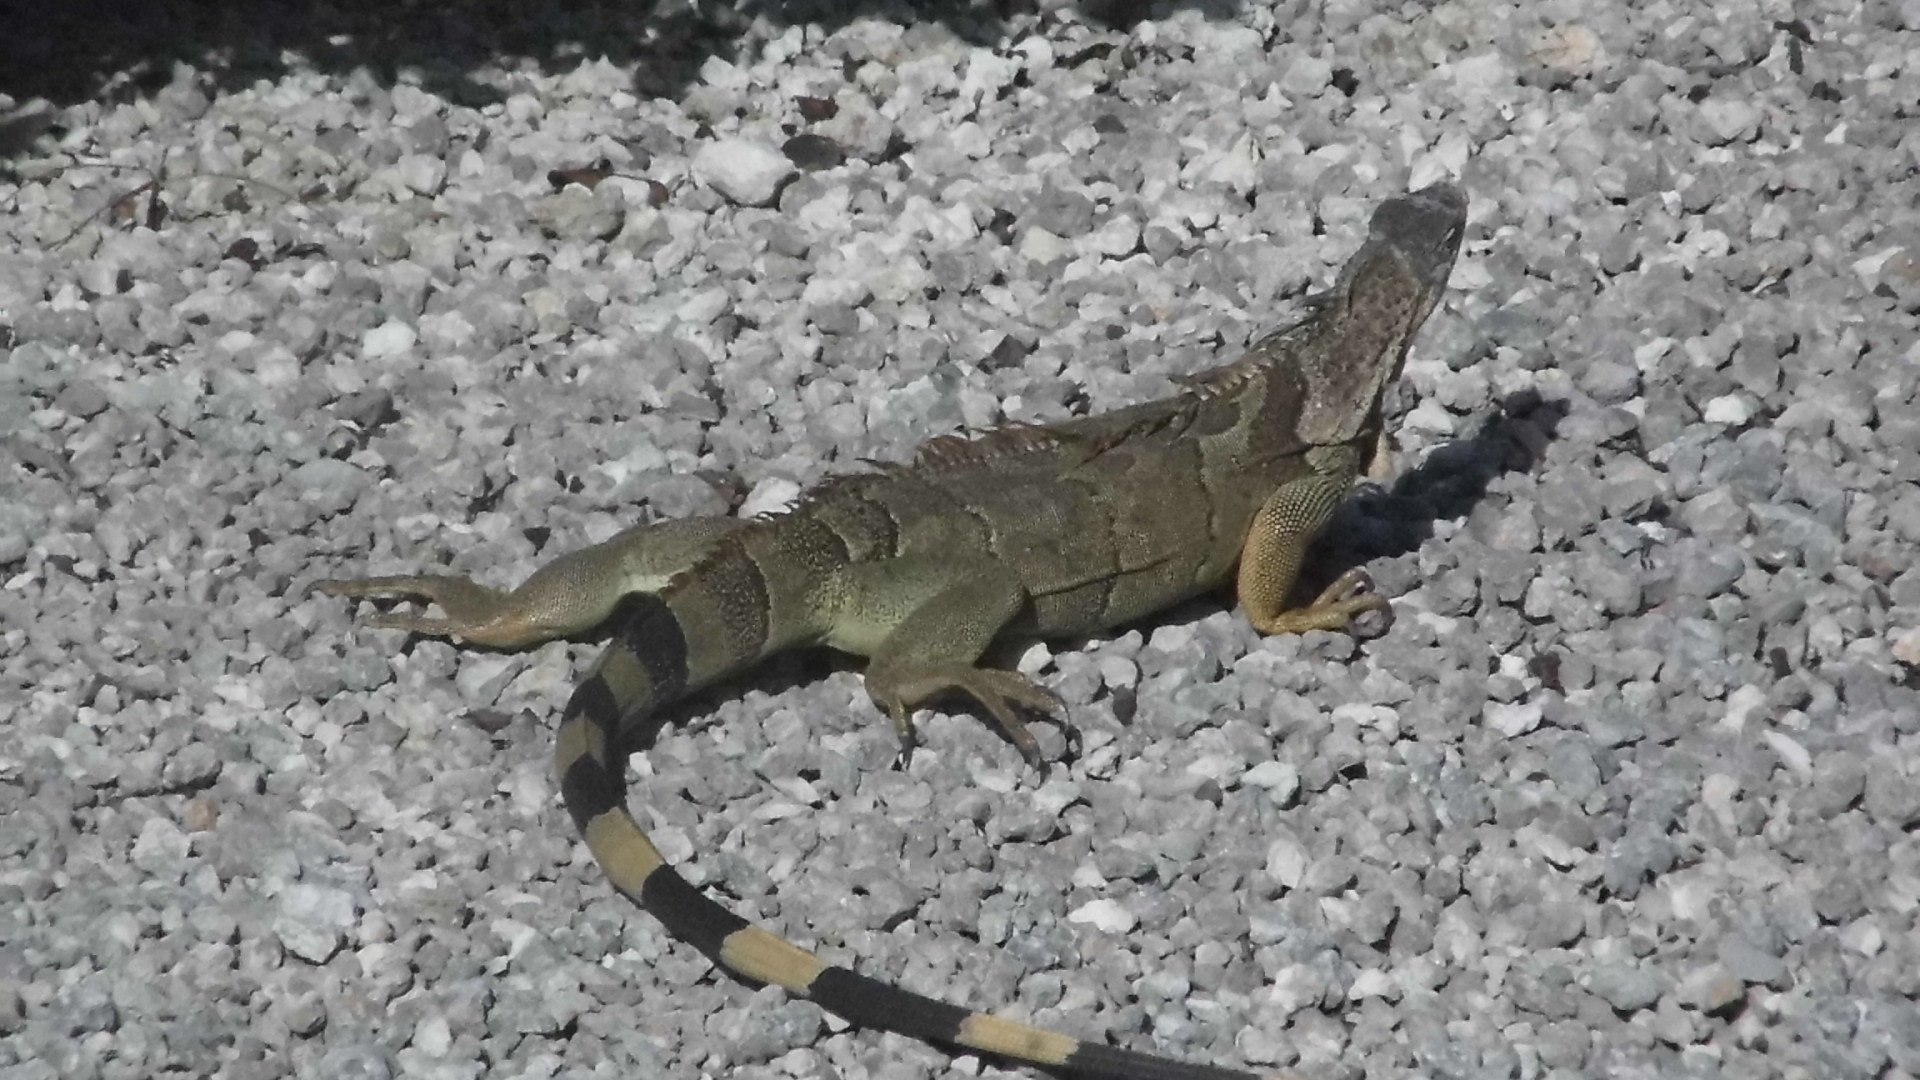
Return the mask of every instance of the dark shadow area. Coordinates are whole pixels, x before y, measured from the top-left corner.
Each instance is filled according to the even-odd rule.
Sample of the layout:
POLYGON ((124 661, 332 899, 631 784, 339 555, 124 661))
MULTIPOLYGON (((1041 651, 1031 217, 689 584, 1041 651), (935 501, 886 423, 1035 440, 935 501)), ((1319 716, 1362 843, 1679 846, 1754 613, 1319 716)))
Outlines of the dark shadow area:
MULTIPOLYGON (((462 104, 480 105, 499 98, 498 91, 471 76, 483 67, 532 67, 552 75, 601 58, 618 65, 636 65, 636 93, 677 98, 710 57, 748 57, 766 40, 797 24, 817 23, 829 34, 858 18, 875 17, 910 27, 938 25, 970 44, 991 45, 1018 19, 1050 19, 1036 0, 734 0, 730 3, 695 3, 685 0, 393 0, 377 4, 364 0, 157 0, 75 0, 35 5, 31 15, 9 15, 0 36, 0 91, 22 102, 43 97, 59 107, 97 98, 124 100, 148 95, 172 81, 175 64, 189 65, 219 89, 242 87, 301 66, 339 77, 363 70, 382 86, 391 86, 403 73, 430 91, 462 104)), ((1081 0, 1073 9, 1089 24, 1119 29, 1181 9, 1199 10, 1210 18, 1230 17, 1245 0, 1081 0)))
POLYGON ((1349 567, 1377 558, 1391 558, 1410 553, 1434 535, 1434 522, 1464 518, 1477 506, 1496 477, 1511 472, 1531 472, 1549 444, 1567 412, 1565 403, 1546 400, 1531 391, 1510 395, 1475 433, 1433 451, 1419 466, 1396 478, 1387 488, 1362 487, 1344 504, 1315 547, 1333 556, 1309 560, 1313 575, 1330 580, 1349 567))

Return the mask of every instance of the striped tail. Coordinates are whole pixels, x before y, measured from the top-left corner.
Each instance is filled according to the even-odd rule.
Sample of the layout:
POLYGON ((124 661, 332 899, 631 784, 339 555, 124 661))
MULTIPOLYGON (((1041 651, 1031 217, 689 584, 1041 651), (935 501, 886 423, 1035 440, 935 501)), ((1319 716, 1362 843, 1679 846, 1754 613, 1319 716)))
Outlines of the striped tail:
POLYGON ((946 1004, 826 963, 815 955, 735 915, 693 887, 669 865, 625 808, 625 758, 616 756, 623 730, 657 705, 675 699, 688 689, 690 665, 683 626, 666 602, 648 594, 634 594, 612 645, 570 698, 557 738, 555 761, 565 803, 590 850, 617 889, 661 921, 669 931, 739 978, 782 986, 859 1026, 889 1030, 927 1041, 955 1045, 1076 1075, 1124 1080, 1264 1080, 1252 1073, 1182 1063, 1121 1049, 1089 1044, 1062 1034, 946 1004))

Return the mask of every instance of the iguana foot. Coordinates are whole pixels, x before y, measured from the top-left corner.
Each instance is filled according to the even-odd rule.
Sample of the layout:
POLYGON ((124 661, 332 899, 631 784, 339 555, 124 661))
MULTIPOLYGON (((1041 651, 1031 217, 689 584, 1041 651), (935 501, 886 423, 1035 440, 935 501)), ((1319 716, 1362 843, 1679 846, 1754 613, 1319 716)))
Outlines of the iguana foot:
POLYGON ((906 670, 876 666, 867 673, 866 683, 869 694, 892 721, 901 739, 900 766, 906 766, 918 741, 912 722, 912 710, 948 694, 959 693, 973 698, 987 711, 1029 764, 1044 774, 1047 766, 1037 741, 1017 710, 1022 709, 1062 722, 1066 706, 1056 694, 1014 671, 980 668, 958 663, 927 663, 906 670))
POLYGON ((1301 608, 1279 612, 1265 620, 1254 619, 1255 628, 1263 634, 1302 633, 1312 630, 1345 630, 1362 612, 1381 612, 1385 621, 1380 631, 1391 625, 1393 614, 1389 600, 1376 591, 1371 577, 1362 569, 1354 568, 1340 575, 1309 604, 1301 608))
POLYGON ((328 596, 365 599, 407 599, 440 605, 447 617, 432 617, 412 612, 382 612, 366 619, 366 625, 434 636, 456 638, 476 644, 509 648, 544 639, 544 635, 529 631, 507 593, 477 584, 468 578, 440 575, 418 575, 320 581, 314 587, 328 596))

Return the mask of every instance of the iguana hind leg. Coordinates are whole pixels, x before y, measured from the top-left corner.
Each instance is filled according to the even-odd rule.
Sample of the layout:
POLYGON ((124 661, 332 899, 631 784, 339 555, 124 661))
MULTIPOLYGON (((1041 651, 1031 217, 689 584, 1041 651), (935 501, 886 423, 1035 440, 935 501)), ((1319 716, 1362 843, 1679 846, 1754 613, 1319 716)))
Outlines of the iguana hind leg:
POLYGON ((918 740, 911 720, 913 710, 955 693, 972 698, 987 711, 1029 763, 1044 769, 1040 748, 1021 715, 1021 710, 1059 719, 1065 706, 1055 694, 1017 672, 975 666, 980 655, 1029 602, 1024 588, 1000 567, 956 574, 950 565, 939 570, 947 585, 917 599, 910 594, 917 570, 897 563, 856 568, 856 589, 868 599, 881 601, 867 611, 904 611, 892 624, 876 628, 877 645, 865 650, 872 658, 864 679, 868 693, 892 721, 901 739, 901 762, 907 763, 918 740))
POLYGON ((1316 474, 1282 486, 1269 496, 1252 523, 1242 550, 1236 586, 1240 605, 1258 631, 1267 634, 1346 629, 1363 612, 1379 611, 1390 624, 1393 612, 1387 599, 1373 590, 1371 579, 1360 569, 1346 571, 1305 607, 1289 609, 1286 604, 1312 541, 1331 516, 1348 485, 1316 474))
POLYGON ((314 586, 326 595, 370 599, 410 599, 439 605, 446 616, 434 617, 415 612, 384 612, 369 618, 368 625, 456 639, 499 648, 518 648, 590 630, 605 620, 622 597, 633 592, 652 592, 703 557, 717 539, 748 523, 742 519, 707 517, 668 521, 626 530, 605 542, 561 556, 535 571, 524 583, 509 592, 492 588, 463 577, 431 574, 320 581, 314 586))
POLYGON ((975 667, 965 662, 926 662, 884 670, 882 684, 876 685, 870 668, 867 684, 870 696, 889 714, 901 738, 901 763, 906 765, 918 740, 910 719, 912 710, 954 692, 972 697, 991 715, 1029 764, 1044 772, 1046 764, 1038 743, 1016 708, 1022 708, 1057 719, 1064 714, 1064 704, 1056 694, 1015 671, 975 667))

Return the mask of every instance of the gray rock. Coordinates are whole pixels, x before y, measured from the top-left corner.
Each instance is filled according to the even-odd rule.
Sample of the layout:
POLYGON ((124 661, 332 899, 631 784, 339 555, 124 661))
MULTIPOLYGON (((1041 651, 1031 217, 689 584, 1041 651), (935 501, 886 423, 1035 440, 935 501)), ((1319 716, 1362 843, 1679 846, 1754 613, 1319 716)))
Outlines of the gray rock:
POLYGON ((273 922, 273 929, 280 942, 290 952, 312 964, 326 963, 345 943, 345 933, 353 924, 357 915, 357 905, 351 895, 341 890, 309 884, 289 885, 280 898, 278 913, 273 922))
POLYGON ((1614 963, 1602 966, 1591 972, 1586 981, 1587 987, 1615 1010, 1625 1013, 1635 1012, 1652 1007, 1665 990, 1665 981, 1655 973, 1641 966, 1614 963))

